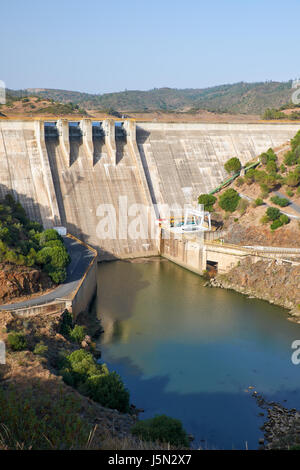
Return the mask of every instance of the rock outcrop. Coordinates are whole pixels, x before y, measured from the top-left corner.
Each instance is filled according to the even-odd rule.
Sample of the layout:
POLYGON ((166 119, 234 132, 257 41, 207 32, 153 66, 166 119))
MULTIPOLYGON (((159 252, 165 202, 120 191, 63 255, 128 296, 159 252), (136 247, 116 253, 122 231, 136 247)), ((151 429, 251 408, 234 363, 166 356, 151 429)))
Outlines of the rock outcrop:
POLYGON ((52 287, 52 282, 48 276, 40 270, 35 268, 30 268, 22 266, 18 266, 6 263, 2 263, 0 266, 0 303, 6 303, 13 299, 31 295, 42 291, 52 287))
POLYGON ((300 316, 300 265, 295 265, 269 260, 261 260, 257 262, 252 262, 250 258, 242 262, 225 275, 220 274, 210 281, 210 286, 232 289, 245 294, 259 298, 292 310, 292 314, 300 316))

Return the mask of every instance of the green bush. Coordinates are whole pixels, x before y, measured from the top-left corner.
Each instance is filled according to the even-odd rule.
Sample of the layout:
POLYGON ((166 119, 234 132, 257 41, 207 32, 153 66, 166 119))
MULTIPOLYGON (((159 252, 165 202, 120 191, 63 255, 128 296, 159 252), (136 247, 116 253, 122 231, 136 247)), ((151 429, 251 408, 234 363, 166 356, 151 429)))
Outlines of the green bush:
POLYGON ((268 173, 276 173, 278 170, 277 166, 275 162, 276 161, 271 160, 267 162, 266 169, 268 173))
POLYGON ((244 178, 240 176, 240 177, 237 178, 236 181, 237 186, 240 187, 245 183, 245 179, 244 178))
POLYGON ((204 204, 204 210, 211 212, 213 211, 213 207, 216 201, 217 200, 215 196, 208 194, 201 194, 198 198, 198 203, 200 204, 204 204))
POLYGON ((285 214, 281 214, 279 218, 280 222, 284 225, 289 223, 290 221, 289 217, 285 214))
POLYGON ((296 171, 292 172, 289 172, 285 179, 285 183, 289 186, 291 187, 295 187, 299 185, 300 181, 300 174, 296 171))
POLYGON ((281 219, 276 219, 278 220, 274 220, 270 227, 272 231, 276 230, 277 229, 283 225, 283 223, 279 220, 281 219))
POLYGON ((132 434, 146 441, 151 441, 153 442, 158 441, 162 443, 168 443, 173 446, 181 448, 185 448, 190 446, 187 433, 184 429, 180 420, 163 415, 159 415, 153 418, 140 421, 135 424, 131 429, 132 434))
POLYGON ((284 164, 288 166, 291 166, 296 164, 297 162, 297 157, 293 151, 288 151, 290 152, 287 152, 284 158, 284 164))
POLYGON ((241 198, 235 189, 229 188, 219 197, 219 204, 222 209, 228 212, 234 212, 237 208, 239 202, 241 198))
POLYGON ((33 351, 35 355, 38 355, 43 356, 47 353, 48 349, 48 345, 47 347, 42 341, 35 346, 34 351, 33 351))
POLYGON ((85 394, 95 401, 106 407, 118 410, 125 413, 129 412, 129 392, 125 387, 119 375, 115 372, 108 372, 107 374, 97 375, 89 377, 86 382, 83 388, 85 394))
POLYGON ((234 157, 230 159, 225 163, 224 167, 228 174, 229 173, 236 173, 240 171, 242 167, 240 160, 236 157, 234 157))
POLYGON ((110 373, 105 364, 97 364, 93 358, 92 354, 82 349, 80 349, 67 356, 63 361, 60 373, 67 384, 76 387, 82 393, 88 396, 103 405, 117 409, 121 412, 129 412, 129 393, 125 388, 121 378, 114 372, 110 373))
POLYGON ((261 223, 264 225, 270 222, 270 219, 269 218, 266 214, 262 216, 260 220, 260 224, 261 223))
POLYGON ((27 347, 27 342, 25 337, 22 333, 14 331, 13 331, 8 334, 8 336, 7 341, 10 348, 14 351, 18 351, 25 350, 27 347))
POLYGON ((269 207, 266 212, 266 214, 271 221, 274 221, 280 218, 281 213, 279 209, 273 207, 269 207))
POLYGON ((259 198, 258 198, 254 201, 256 206, 260 206, 264 204, 263 199, 259 198))
POLYGON ((285 207, 289 205, 289 200, 285 198, 282 198, 278 196, 275 196, 271 198, 271 201, 275 204, 280 206, 281 207, 285 207))
POLYGON ((82 342, 86 335, 86 329, 84 326, 76 325, 75 326, 72 330, 70 330, 69 336, 70 340, 79 344, 82 342))

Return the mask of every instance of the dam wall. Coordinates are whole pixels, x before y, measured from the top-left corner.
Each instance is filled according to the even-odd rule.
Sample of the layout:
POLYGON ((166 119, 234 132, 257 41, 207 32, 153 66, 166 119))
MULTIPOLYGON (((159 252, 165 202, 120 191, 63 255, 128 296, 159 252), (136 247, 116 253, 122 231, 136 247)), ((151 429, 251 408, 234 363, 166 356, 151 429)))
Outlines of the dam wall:
POLYGON ((152 198, 153 203, 170 205, 179 204, 195 203, 200 194, 209 192, 215 188, 228 176, 224 169, 224 164, 230 157, 238 157, 243 165, 271 147, 277 147, 289 141, 300 128, 300 124, 206 124, 138 123, 137 128, 137 142, 152 198))
POLYGON ((158 255, 159 244, 151 226, 151 221, 163 215, 160 209, 155 208, 155 204, 167 205, 192 203, 196 201, 199 194, 211 191, 226 177, 224 166, 225 161, 234 156, 239 157, 244 164, 269 148, 279 146, 290 140, 300 128, 300 124, 195 124, 139 123, 129 120, 117 123, 112 120, 98 122, 87 119, 77 122, 60 119, 53 122, 0 120, 0 198, 11 191, 22 204, 29 217, 43 224, 45 228, 62 225, 66 227, 67 231, 97 250, 100 260, 158 255), (146 217, 139 217, 139 207, 147 208, 146 217), (133 227, 138 234, 134 237, 128 235, 133 227))

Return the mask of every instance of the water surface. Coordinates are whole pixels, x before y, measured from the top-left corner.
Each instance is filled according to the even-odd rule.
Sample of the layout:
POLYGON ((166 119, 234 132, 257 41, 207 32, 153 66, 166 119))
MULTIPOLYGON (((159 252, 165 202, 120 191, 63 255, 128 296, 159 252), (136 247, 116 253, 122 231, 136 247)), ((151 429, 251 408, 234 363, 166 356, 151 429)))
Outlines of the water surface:
POLYGON ((137 407, 145 410, 140 418, 146 418, 163 413, 181 419, 187 431, 195 436, 195 446, 224 449, 255 448, 262 433, 259 428, 263 423, 264 418, 257 415, 261 412, 247 388, 251 385, 266 398, 281 402, 286 406, 300 408, 300 368, 291 363, 291 342, 300 338, 300 326, 287 320, 287 312, 279 307, 226 290, 206 288, 201 277, 165 260, 157 260, 144 263, 132 263, 121 261, 100 264, 98 274, 98 295, 96 307, 105 331, 101 339, 102 360, 121 375, 131 394, 131 400, 137 407))

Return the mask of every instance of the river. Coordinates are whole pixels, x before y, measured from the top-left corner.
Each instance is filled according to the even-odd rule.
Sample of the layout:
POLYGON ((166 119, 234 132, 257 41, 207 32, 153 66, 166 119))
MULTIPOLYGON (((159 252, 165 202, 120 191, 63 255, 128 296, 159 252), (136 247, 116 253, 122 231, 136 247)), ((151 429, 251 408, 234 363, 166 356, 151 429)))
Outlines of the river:
POLYGON ((139 415, 141 419, 163 414, 178 418, 182 421, 185 429, 195 437, 194 446, 212 449, 255 449, 258 445, 258 439, 264 435, 260 429, 264 420, 249 387, 253 387, 267 399, 281 402, 284 406, 300 408, 300 367, 291 363, 291 343, 296 339, 300 339, 300 326, 287 320, 287 312, 283 309, 231 291, 204 287, 204 279, 168 261, 156 259, 151 261, 134 263, 119 261, 98 264, 98 295, 95 306, 105 331, 100 340, 103 360, 110 368, 120 374, 131 394, 131 402, 145 411, 139 415))

